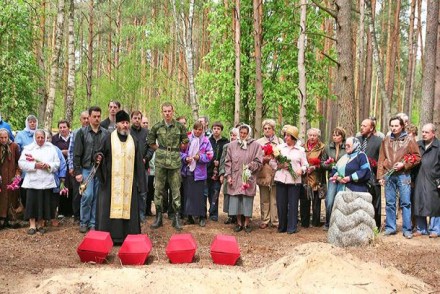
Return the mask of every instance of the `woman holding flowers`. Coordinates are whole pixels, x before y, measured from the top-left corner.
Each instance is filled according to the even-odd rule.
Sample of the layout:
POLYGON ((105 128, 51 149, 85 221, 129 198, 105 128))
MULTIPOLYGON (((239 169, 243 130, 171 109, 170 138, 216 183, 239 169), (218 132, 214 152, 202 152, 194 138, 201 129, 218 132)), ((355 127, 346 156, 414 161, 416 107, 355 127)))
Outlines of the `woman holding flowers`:
POLYGON ((38 231, 42 234, 46 232, 45 226, 45 220, 49 221, 51 218, 51 201, 52 191, 56 186, 54 174, 59 168, 60 162, 57 152, 51 143, 46 142, 46 133, 42 130, 36 130, 34 136, 34 143, 25 146, 19 160, 19 165, 22 170, 26 172, 23 182, 22 187, 28 189, 26 202, 25 219, 29 219, 30 227, 27 234, 33 235, 38 231))
POLYGON ((234 229, 235 233, 244 229, 249 234, 252 230, 249 223, 252 216, 253 204, 254 197, 256 194, 256 174, 262 168, 263 153, 260 144, 251 138, 251 128, 247 125, 241 125, 239 128, 239 139, 229 144, 225 160, 225 172, 224 176, 227 181, 228 187, 228 194, 230 195, 229 204, 229 215, 237 215, 237 224, 234 229), (241 217, 244 214, 244 224, 241 217))
POLYGON ((310 128, 307 132, 308 138, 304 146, 309 166, 307 170, 306 183, 311 188, 311 195, 307 196, 303 194, 300 200, 301 226, 305 227, 309 227, 310 223, 310 209, 311 203, 313 212, 312 219, 312 226, 318 227, 320 223, 321 200, 319 196, 319 189, 325 188, 325 176, 322 164, 325 158, 325 144, 321 142, 320 138, 321 134, 320 130, 316 128, 310 128))
POLYGON ((196 122, 193 127, 193 130, 189 136, 189 142, 185 151, 181 153, 182 167, 181 171, 183 183, 184 197, 184 214, 188 216, 188 224, 194 224, 194 216, 199 217, 199 225, 203 228, 206 224, 206 200, 203 192, 204 192, 205 183, 207 178, 207 165, 213 157, 213 150, 209 139, 204 134, 202 122, 196 122))
MULTIPOLYGON (((346 133, 344 129, 340 127, 336 127, 332 133, 332 140, 325 148, 326 160, 324 161, 323 168, 331 172, 332 169, 336 164, 341 157, 346 154, 345 143, 346 137, 346 133)), ((333 206, 334 200, 337 193, 337 183, 328 180, 327 192, 325 200, 326 212, 326 219, 325 223, 324 230, 328 230, 331 213, 333 206)))
POLYGON ((346 141, 345 146, 346 154, 340 158, 335 166, 331 169, 329 181, 337 185, 337 191, 342 191, 347 190, 359 192, 368 192, 368 188, 367 184, 371 176, 371 172, 368 158, 364 152, 361 152, 361 145, 359 139, 350 136, 346 141))
POLYGON ((15 178, 20 176, 20 171, 18 167, 18 161, 20 153, 18 145, 9 139, 9 133, 7 129, 3 128, 0 131, 0 229, 3 229, 7 225, 8 215, 8 211, 11 206, 14 208, 17 207, 18 201, 18 186, 11 187, 11 183, 15 178))
POLYGON ((285 128, 285 143, 278 145, 274 151, 274 155, 277 160, 277 162, 275 166, 277 170, 274 177, 274 180, 276 184, 276 198, 279 222, 278 229, 278 233, 283 233, 292 234, 297 232, 298 210, 298 205, 302 184, 301 176, 307 171, 308 164, 305 152, 301 147, 296 145, 299 132, 297 128, 293 126, 289 126, 285 128))
POLYGON ((272 119, 265 119, 262 124, 264 135, 256 141, 262 146, 264 152, 263 165, 257 177, 257 183, 259 187, 260 195, 261 221, 259 228, 264 229, 270 226, 278 227, 277 205, 276 198, 276 186, 274 182, 274 178, 275 172, 270 165, 270 161, 273 157, 270 153, 278 145, 283 143, 283 140, 279 138, 275 135, 275 121, 272 119))

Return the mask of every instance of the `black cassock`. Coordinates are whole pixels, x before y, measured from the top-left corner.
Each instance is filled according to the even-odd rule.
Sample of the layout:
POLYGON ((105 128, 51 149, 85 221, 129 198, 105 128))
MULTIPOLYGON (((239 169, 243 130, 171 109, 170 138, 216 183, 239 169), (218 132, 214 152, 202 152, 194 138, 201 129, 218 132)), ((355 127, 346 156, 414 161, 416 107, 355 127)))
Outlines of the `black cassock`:
MULTIPOLYGON (((141 193, 146 193, 145 170, 142 158, 142 152, 138 147, 139 145, 135 137, 133 137, 135 148, 135 162, 130 211, 130 219, 110 219, 111 191, 111 182, 112 160, 116 156, 111 154, 112 147, 111 144, 111 134, 105 137, 97 154, 102 153, 103 159, 97 173, 101 183, 100 189, 97 201, 96 222, 96 229, 100 231, 105 231, 110 233, 114 244, 121 244, 125 239, 128 234, 140 234, 141 232, 138 200, 141 196, 141 193)), ((118 134, 119 139, 124 143, 128 137, 118 134)))

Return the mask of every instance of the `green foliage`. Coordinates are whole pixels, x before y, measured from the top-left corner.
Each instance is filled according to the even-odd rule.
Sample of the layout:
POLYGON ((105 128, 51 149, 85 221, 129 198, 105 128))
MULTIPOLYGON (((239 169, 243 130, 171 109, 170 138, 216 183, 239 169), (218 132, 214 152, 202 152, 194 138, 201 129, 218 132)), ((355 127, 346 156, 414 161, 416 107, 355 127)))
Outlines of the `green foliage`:
POLYGON ((24 123, 26 116, 30 113, 35 113, 34 109, 37 104, 37 96, 35 91, 38 87, 38 81, 39 73, 34 56, 32 52, 32 27, 27 25, 31 22, 31 16, 30 9, 24 1, 1 1, 0 18, 0 110, 4 119, 9 121, 14 129, 18 129, 24 127, 24 123))
MULTIPOLYGON (((265 1, 263 8, 263 36, 262 59, 263 87, 264 96, 263 103, 263 117, 277 118, 278 114, 278 107, 282 105, 283 115, 283 123, 298 123, 299 105, 298 95, 297 42, 299 34, 298 17, 298 1, 265 1)), ((227 125, 231 125, 233 119, 234 105, 234 77, 235 63, 231 11, 225 11, 224 3, 211 3, 209 32, 211 39, 211 50, 204 60, 207 69, 199 72, 197 83, 202 109, 212 118, 220 119, 227 125)), ((323 50, 323 40, 321 26, 324 17, 320 11, 308 9, 307 31, 309 35, 307 40, 306 57, 308 106, 307 117, 310 121, 320 119, 320 114, 316 113, 316 100, 330 98, 328 86, 329 82, 328 69, 332 65, 328 59, 322 58, 318 59, 319 52, 323 50)), ((241 1, 241 119, 246 122, 253 123, 255 107, 255 69, 252 0, 241 1)))

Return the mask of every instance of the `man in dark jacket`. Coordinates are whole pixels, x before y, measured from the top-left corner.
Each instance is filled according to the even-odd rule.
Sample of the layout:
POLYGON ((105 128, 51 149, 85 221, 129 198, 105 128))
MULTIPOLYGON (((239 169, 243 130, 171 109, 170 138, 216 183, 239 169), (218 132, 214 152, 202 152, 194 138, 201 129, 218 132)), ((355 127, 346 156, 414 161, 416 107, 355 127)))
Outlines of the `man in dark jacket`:
POLYGON ((116 113, 121 109, 121 105, 120 102, 116 101, 110 101, 108 105, 109 117, 102 121, 100 125, 104 128, 110 131, 111 133, 116 127, 115 121, 116 119, 116 113))
POLYGON ((79 231, 82 233, 86 233, 88 229, 94 230, 96 223, 96 208, 99 185, 99 179, 95 176, 89 176, 95 165, 94 155, 99 149, 104 139, 109 133, 106 129, 100 126, 101 108, 94 106, 89 108, 89 121, 90 125, 79 130, 75 138, 75 142, 73 156, 74 173, 76 181, 79 183, 83 183, 87 178, 91 178, 88 184, 82 192, 80 208, 80 227, 79 231))
POLYGON ((221 185, 219 177, 219 164, 220 160, 223 150, 225 144, 229 143, 228 139, 222 136, 223 126, 222 122, 214 122, 212 129, 212 135, 209 140, 213 149, 214 153, 212 160, 208 163, 208 177, 207 181, 208 189, 209 215, 212 221, 218 221, 218 198, 220 190, 221 185))
POLYGON ((377 162, 379 158, 379 153, 381 145, 382 139, 381 137, 375 135, 375 122, 369 118, 362 121, 360 129, 361 136, 357 137, 361 144, 361 151, 365 153, 369 159, 371 170, 371 178, 369 184, 370 186, 369 191, 373 198, 372 202, 375 212, 375 220, 377 228, 380 230, 381 226, 381 188, 379 183, 376 178, 377 168, 377 162))
MULTIPOLYGON (((136 140, 144 162, 144 167, 145 181, 147 181, 148 177, 146 173, 148 163, 145 159, 146 154, 149 149, 147 143, 148 129, 144 129, 142 126, 142 113, 138 110, 134 110, 130 115, 131 120, 130 135, 137 139, 136 140)), ((139 215, 142 223, 145 219, 146 203, 146 194, 142 194, 139 198, 139 215)), ((151 202, 150 204, 150 212, 151 210, 151 202)), ((150 157, 151 158, 152 154, 150 157)))
POLYGON ((423 126, 422 131, 422 140, 417 141, 421 155, 421 162, 415 183, 414 204, 414 213, 416 217, 416 230, 414 237, 429 234, 429 238, 437 238, 440 234, 440 162, 440 142, 435 136, 436 129, 432 122, 423 126), (427 222, 427 217, 430 217, 430 224, 428 229, 427 222))

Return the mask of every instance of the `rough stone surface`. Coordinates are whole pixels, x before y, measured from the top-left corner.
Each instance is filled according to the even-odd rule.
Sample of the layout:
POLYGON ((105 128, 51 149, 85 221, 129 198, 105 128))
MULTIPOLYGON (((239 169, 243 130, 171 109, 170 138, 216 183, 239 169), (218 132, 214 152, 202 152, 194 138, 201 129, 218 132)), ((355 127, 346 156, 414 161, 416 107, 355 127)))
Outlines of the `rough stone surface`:
POLYGON ((355 246, 360 246, 368 244, 374 235, 375 222, 374 217, 374 209, 372 203, 372 196, 368 193, 364 193, 348 191, 341 191, 336 196, 330 220, 330 226, 328 232, 328 239, 329 243, 342 247, 355 246))

